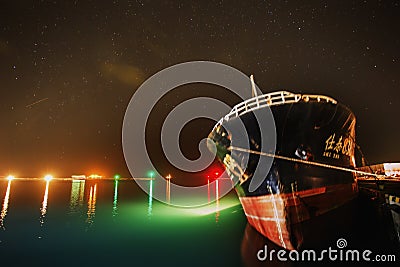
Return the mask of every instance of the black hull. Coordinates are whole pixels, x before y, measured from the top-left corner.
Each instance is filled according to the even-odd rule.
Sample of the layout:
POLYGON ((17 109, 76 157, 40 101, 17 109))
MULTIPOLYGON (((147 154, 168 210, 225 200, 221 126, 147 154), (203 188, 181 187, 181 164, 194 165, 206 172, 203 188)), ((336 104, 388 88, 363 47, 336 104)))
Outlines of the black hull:
POLYGON ((235 187, 249 222, 254 227, 261 233, 277 244, 288 249, 297 249, 302 243, 304 238, 297 225, 342 205, 355 197, 357 193, 353 172, 334 169, 328 166, 336 166, 354 170, 355 164, 354 158, 355 134, 355 116, 348 108, 340 104, 321 101, 311 101, 307 100, 294 103, 275 105, 270 107, 276 126, 276 155, 285 157, 286 159, 274 157, 269 171, 265 170, 265 177, 261 185, 254 190, 249 189, 254 174, 261 156, 253 152, 260 152, 261 142, 261 133, 256 119, 257 113, 266 112, 262 109, 256 109, 218 124, 209 135, 216 145, 218 157, 233 180, 238 182, 235 187), (251 151, 243 152, 231 148, 231 139, 235 137, 236 132, 229 132, 229 129, 235 129, 235 124, 244 123, 247 132, 251 151), (315 162, 327 165, 323 167, 306 163, 315 162), (243 158, 248 157, 248 161, 243 164, 243 158))
MULTIPOLYGON (((276 155, 297 159, 354 169, 355 116, 349 109, 340 104, 313 102, 301 102, 292 104, 287 104, 270 107, 275 121, 277 137, 276 155)), ((246 180, 237 186, 239 196, 256 196, 269 194, 268 186, 272 188, 273 193, 292 193, 295 185, 295 192, 329 185, 353 183, 354 179, 353 173, 278 159, 274 159, 271 170, 265 174, 266 178, 261 186, 251 193, 248 189, 251 179, 260 157, 259 155, 251 154, 247 165, 239 167, 246 170, 243 177, 231 177, 236 180, 246 180)), ((252 141, 249 146, 251 150, 258 151, 261 144, 259 128, 254 114, 251 112, 223 123, 222 128, 233 128, 232 124, 243 122, 246 127, 247 133, 252 141)), ((217 144, 218 157, 222 163, 228 154, 237 163, 244 157, 243 152, 229 151, 230 140, 221 136, 216 129, 209 136, 217 144)), ((224 136, 232 136, 236 133, 228 133, 224 136)), ((257 110, 253 113, 264 112, 263 110, 257 110)), ((235 176, 234 172, 230 172, 230 176, 235 176)), ((230 166, 225 165, 228 171, 230 166)))

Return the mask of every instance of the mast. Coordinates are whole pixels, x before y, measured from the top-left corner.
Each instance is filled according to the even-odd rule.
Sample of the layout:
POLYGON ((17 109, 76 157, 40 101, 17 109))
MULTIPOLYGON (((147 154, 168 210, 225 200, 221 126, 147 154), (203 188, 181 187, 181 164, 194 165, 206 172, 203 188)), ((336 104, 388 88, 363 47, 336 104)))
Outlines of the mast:
POLYGON ((253 75, 250 75, 251 84, 252 88, 252 97, 256 97, 257 95, 256 87, 255 84, 253 75))

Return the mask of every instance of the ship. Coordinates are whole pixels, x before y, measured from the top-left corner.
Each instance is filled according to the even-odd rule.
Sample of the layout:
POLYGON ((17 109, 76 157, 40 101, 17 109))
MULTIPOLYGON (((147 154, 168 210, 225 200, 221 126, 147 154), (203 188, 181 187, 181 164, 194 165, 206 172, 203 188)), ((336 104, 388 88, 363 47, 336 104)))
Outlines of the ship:
POLYGON ((253 90, 253 97, 238 104, 216 124, 208 137, 210 150, 216 151, 216 156, 235 183, 235 189, 249 223, 253 227, 260 233, 279 246, 289 250, 298 250, 305 241, 303 226, 316 217, 339 208, 356 197, 358 193, 355 174, 355 140, 356 118, 350 109, 329 96, 309 94, 298 94, 286 91, 279 91, 261 95, 257 95, 252 75, 250 79, 253 90), (276 131, 276 144, 274 154, 262 150, 261 137, 262 128, 270 125, 258 125, 257 116, 268 110, 272 114, 276 131), (257 164, 264 157, 271 158, 270 168, 261 170, 263 180, 255 190, 251 185, 255 175, 257 164), (231 142, 243 138, 248 138, 235 143, 248 143, 248 148, 235 147, 231 142), (246 135, 234 131, 242 124, 246 130, 246 135))

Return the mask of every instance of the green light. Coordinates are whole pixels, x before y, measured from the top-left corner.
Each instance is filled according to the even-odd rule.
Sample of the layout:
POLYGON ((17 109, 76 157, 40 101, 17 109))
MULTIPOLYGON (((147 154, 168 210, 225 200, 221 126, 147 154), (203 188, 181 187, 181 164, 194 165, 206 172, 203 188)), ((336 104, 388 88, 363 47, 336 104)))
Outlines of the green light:
POLYGON ((149 175, 152 179, 154 177, 155 173, 154 171, 149 171, 149 175))
POLYGON ((120 179, 121 176, 119 174, 115 174, 114 177, 114 179, 120 179))

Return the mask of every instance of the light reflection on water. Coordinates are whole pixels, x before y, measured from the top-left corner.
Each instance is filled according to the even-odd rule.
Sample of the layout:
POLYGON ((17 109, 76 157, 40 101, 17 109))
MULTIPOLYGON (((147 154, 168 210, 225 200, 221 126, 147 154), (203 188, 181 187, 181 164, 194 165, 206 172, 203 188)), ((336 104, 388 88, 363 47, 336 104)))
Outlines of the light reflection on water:
POLYGON ((89 227, 94 223, 95 216, 96 210, 97 191, 97 183, 94 184, 96 185, 90 187, 90 191, 88 200, 88 204, 87 219, 86 221, 89 227))
POLYGON ((71 188, 70 205, 70 212, 73 213, 79 212, 80 209, 83 205, 84 200, 85 180, 72 180, 71 188))
MULTIPOLYGON (((211 265, 236 266, 260 264, 256 257, 257 251, 265 245, 274 246, 249 226, 244 234, 246 220, 234 192, 206 206, 189 209, 185 208, 177 208, 155 201, 147 195, 132 181, 103 181, 97 180, 83 181, 47 181, 45 189, 43 181, 0 181, 0 193, 3 197, 0 221, 0 261, 2 266, 26 266, 39 262, 50 262, 58 266, 92 265, 101 266, 133 265, 132 260, 142 262, 145 258, 147 266, 204 266, 211 265), (40 226, 37 221, 38 215, 38 207, 40 203, 40 226), (21 251, 28 257, 20 257, 21 251), (81 256, 78 262, 75 255, 81 256)), ((346 211, 340 218, 327 218, 334 223, 322 233, 332 233, 333 237, 328 238, 324 244, 330 245, 340 237, 344 237, 356 248, 362 248, 363 243, 367 244, 366 249, 373 249, 370 245, 375 243, 392 253, 393 249, 386 247, 385 243, 377 242, 376 237, 383 232, 376 218, 367 214, 356 221, 365 225, 365 231, 357 224, 353 225, 357 231, 338 230, 349 226, 343 221, 352 215, 346 211), (363 242, 357 243, 357 237, 364 237, 363 242)), ((222 180, 204 191, 204 195, 218 196, 218 191, 226 181, 222 180)), ((148 185, 153 193, 156 181, 149 181, 148 185)), ((310 248, 317 248, 321 243, 317 243, 310 248)))
MULTIPOLYGON (((134 257, 143 257, 162 244, 162 253, 184 251, 195 257, 199 249, 186 251, 188 242, 193 239, 198 247, 210 246, 206 238, 214 239, 236 230, 233 226, 238 222, 232 218, 239 218, 239 227, 237 231, 238 241, 242 233, 243 214, 225 211, 236 206, 240 209, 240 205, 234 193, 218 202, 214 201, 208 205, 191 209, 174 207, 154 200, 143 192, 134 181, 118 180, 109 181, 95 180, 54 180, 47 182, 40 180, 23 180, 17 179, 7 182, 0 179, 1 208, 0 249, 1 266, 22 266, 30 264, 28 258, 35 259, 41 258, 42 263, 47 256, 66 266, 73 266, 71 255, 80 255, 84 252, 99 258, 87 264, 91 266, 95 262, 101 265, 105 264, 103 260, 110 266, 115 266, 111 260, 107 261, 107 255, 118 255, 119 259, 128 262, 134 257), (17 257, 17 251, 24 251, 29 257, 17 257), (42 251, 49 251, 45 256, 42 251)), ((155 258, 150 256, 153 266, 168 261, 172 266, 174 257, 155 258)), ((148 185, 152 194, 156 185, 156 181, 149 180, 148 185)), ((204 194, 218 195, 213 185, 210 192, 205 189, 204 194)), ((217 243, 212 242, 213 250, 218 248, 217 243)), ((83 259, 79 265, 85 265, 86 257, 83 259)))
POLYGON ((0 216, 0 228, 1 228, 5 229, 4 224, 4 220, 7 214, 9 201, 10 196, 11 184, 12 181, 10 179, 8 182, 6 191, 4 199, 0 216))
POLYGON ((115 217, 118 213, 118 206, 117 208, 118 200, 118 188, 119 182, 120 181, 116 180, 114 182, 114 192, 113 203, 113 207, 112 216, 115 217))
POLYGON ((219 182, 217 179, 215 183, 216 191, 215 189, 216 199, 216 209, 215 220, 217 224, 219 219, 220 214, 219 197, 219 182))
MULTIPOLYGON (((66 182, 62 185, 70 184, 69 201, 69 205, 67 214, 73 216, 81 214, 86 196, 87 202, 87 209, 85 222, 89 228, 95 221, 98 190, 98 182, 103 183, 107 183, 110 181, 91 180, 89 181, 73 179, 68 180, 60 180, 46 181, 41 203, 39 221, 42 227, 45 223, 45 219, 48 214, 49 198, 49 193, 52 183, 59 183, 66 182)), ((214 214, 216 223, 219 221, 220 211, 240 204, 237 200, 233 201, 225 201, 221 206, 219 198, 219 181, 217 180, 215 184, 215 188, 211 189, 209 183, 207 189, 207 196, 215 195, 215 201, 209 203, 209 205, 190 209, 182 208, 176 208, 163 204, 161 209, 157 209, 158 215, 163 213, 163 208, 170 211, 173 210, 172 214, 185 216, 188 214, 200 216, 214 214)), ((9 210, 9 205, 12 180, 7 182, 0 218, 0 227, 5 229, 5 219, 9 210)), ((154 212, 153 194, 155 185, 154 180, 149 180, 149 194, 147 197, 147 205, 139 204, 146 209, 148 218, 152 217, 154 212)), ((113 188, 112 209, 111 214, 114 219, 118 214, 119 191, 120 181, 117 179, 113 181, 113 188)), ((23 179, 17 179, 18 183, 30 182, 35 183, 41 183, 40 179, 31 180, 23 179)), ((166 200, 170 200, 170 189, 167 184, 166 191, 166 200)))
POLYGON ((40 225, 43 226, 45 217, 47 212, 48 201, 48 197, 50 181, 46 181, 46 184, 45 191, 42 203, 40 210, 40 217, 39 222, 40 220, 40 225))
POLYGON ((152 210, 153 194, 153 182, 152 178, 149 182, 149 188, 148 205, 148 210, 147 214, 149 218, 152 214, 152 210))

